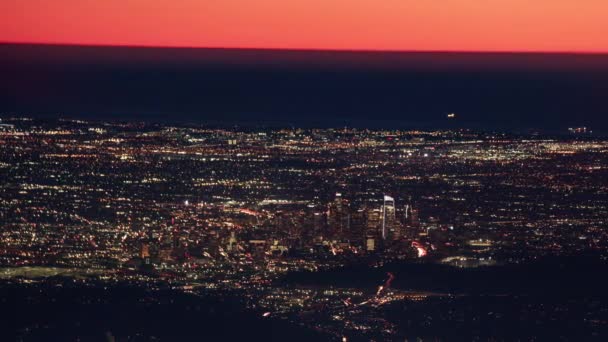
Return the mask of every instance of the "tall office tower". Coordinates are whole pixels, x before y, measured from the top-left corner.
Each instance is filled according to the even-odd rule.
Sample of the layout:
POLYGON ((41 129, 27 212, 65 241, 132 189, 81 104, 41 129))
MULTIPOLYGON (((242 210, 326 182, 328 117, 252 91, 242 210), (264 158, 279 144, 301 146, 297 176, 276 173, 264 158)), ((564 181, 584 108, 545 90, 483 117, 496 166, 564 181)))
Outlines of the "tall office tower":
POLYGON ((416 227, 416 228, 420 226, 420 223, 418 215, 419 212, 418 209, 411 207, 410 212, 408 219, 407 224, 412 227, 416 227))
POLYGON ((407 224, 408 222, 408 220, 411 215, 412 206, 410 204, 406 204, 404 208, 404 213, 403 222, 407 224))
POLYGON ((404 207, 402 223, 403 223, 402 236, 412 236, 416 234, 415 230, 412 224, 412 219, 418 220, 417 219, 417 213, 411 204, 406 204, 404 207))
POLYGON ((382 209, 382 240, 393 240, 398 238, 398 229, 396 220, 396 216, 395 203, 394 198, 386 195, 385 194, 382 209))
POLYGON ((303 245, 307 246, 311 245, 314 240, 319 236, 322 235, 322 213, 315 206, 311 204, 306 207, 304 211, 302 223, 302 229, 301 236, 303 245))
POLYGON ((360 208, 352 212, 350 226, 350 230, 348 235, 351 245, 360 247, 364 246, 367 230, 367 212, 365 208, 360 208))
POLYGON ((226 249, 228 252, 232 252, 236 250, 236 246, 237 242, 236 236, 234 231, 231 231, 230 234, 230 238, 229 236, 228 243, 226 249))
POLYGON ((366 243, 366 251, 370 252, 374 251, 378 249, 381 236, 382 213, 382 209, 378 208, 377 209, 369 210, 367 212, 366 243))
POLYGON ((140 246, 139 257, 143 259, 149 258, 150 256, 149 245, 150 244, 146 242, 142 242, 140 246))
POLYGON ((313 221, 314 235, 313 240, 317 240, 322 241, 322 237, 323 237, 327 230, 327 219, 325 211, 316 211, 313 215, 313 221))
POLYGON ((293 247, 301 248, 305 246, 311 240, 309 235, 308 235, 311 231, 311 229, 307 229, 306 224, 307 226, 308 220, 306 210, 302 210, 294 213, 291 218, 290 225, 288 240, 289 241, 288 246, 293 247))
POLYGON ((350 230, 350 210, 348 201, 342 197, 342 194, 336 192, 336 197, 334 201, 329 205, 328 220, 329 227, 329 231, 331 238, 338 239, 345 239, 346 235, 350 230))

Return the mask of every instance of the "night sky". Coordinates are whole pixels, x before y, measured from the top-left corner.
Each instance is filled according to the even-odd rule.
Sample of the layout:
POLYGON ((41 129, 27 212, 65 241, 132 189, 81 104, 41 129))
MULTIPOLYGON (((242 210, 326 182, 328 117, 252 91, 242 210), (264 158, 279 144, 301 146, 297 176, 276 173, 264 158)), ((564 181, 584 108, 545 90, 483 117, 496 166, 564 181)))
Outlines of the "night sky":
POLYGON ((40 116, 63 116, 99 119, 109 118, 190 121, 250 122, 279 121, 286 124, 380 126, 440 126, 446 124, 446 114, 456 112, 458 125, 494 128, 543 128, 560 129, 574 125, 586 125, 596 129, 608 127, 608 56, 589 54, 545 54, 411 53, 210 49, 146 48, 17 45, 0 45, 0 107, 3 112, 40 116))
POLYGON ((277 121, 299 125, 304 121, 327 125, 443 125, 448 112, 458 114, 451 124, 501 128, 514 127, 561 128, 573 125, 587 125, 593 128, 608 127, 606 100, 608 85, 608 3, 604 0, 450 0, 432 1, 410 0, 227 0, 217 1, 195 0, 52 0, 0 0, 0 111, 28 115, 192 121, 249 122, 277 121))

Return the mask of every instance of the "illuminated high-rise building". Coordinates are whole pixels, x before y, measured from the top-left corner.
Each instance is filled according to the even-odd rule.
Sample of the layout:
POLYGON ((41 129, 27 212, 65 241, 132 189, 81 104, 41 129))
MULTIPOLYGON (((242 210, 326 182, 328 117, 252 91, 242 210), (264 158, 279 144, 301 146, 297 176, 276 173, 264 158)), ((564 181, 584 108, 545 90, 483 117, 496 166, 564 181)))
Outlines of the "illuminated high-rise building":
POLYGON ((418 209, 416 209, 412 207, 410 210, 410 214, 408 218, 408 225, 416 228, 420 226, 420 223, 418 215, 419 213, 418 209))
POLYGON ((322 237, 326 231, 327 226, 327 222, 326 215, 324 211, 322 212, 318 211, 313 213, 313 229, 314 231, 313 240, 322 237))
POLYGON ((146 242, 142 242, 140 246, 139 256, 141 259, 145 259, 150 257, 149 244, 146 242))
POLYGON ((237 249, 236 248, 237 241, 236 236, 234 231, 231 231, 230 234, 230 238, 229 236, 228 243, 226 249, 228 252, 232 252, 237 249))
POLYGON ((420 225, 418 214, 418 209, 416 209, 410 204, 406 204, 404 209, 403 218, 403 222, 404 226, 403 235, 413 236, 417 234, 417 229, 420 225))
POLYGON ((357 246, 363 246, 365 243, 365 239, 367 231, 367 212, 365 208, 360 208, 353 211, 351 217, 350 226, 350 230, 348 233, 348 238, 352 245, 357 246))
POLYGON ((393 197, 385 195, 384 197, 382 209, 382 226, 381 231, 383 240, 392 240, 398 237, 398 229, 396 219, 395 201, 393 197))
POLYGON ((382 212, 382 208, 378 208, 367 211, 367 222, 365 243, 365 247, 366 251, 370 252, 374 251, 378 249, 381 238, 382 212))
POLYGON ((329 234, 331 238, 338 239, 345 239, 347 234, 350 230, 350 209, 348 201, 344 199, 341 193, 336 193, 335 200, 329 205, 328 212, 328 224, 329 234))

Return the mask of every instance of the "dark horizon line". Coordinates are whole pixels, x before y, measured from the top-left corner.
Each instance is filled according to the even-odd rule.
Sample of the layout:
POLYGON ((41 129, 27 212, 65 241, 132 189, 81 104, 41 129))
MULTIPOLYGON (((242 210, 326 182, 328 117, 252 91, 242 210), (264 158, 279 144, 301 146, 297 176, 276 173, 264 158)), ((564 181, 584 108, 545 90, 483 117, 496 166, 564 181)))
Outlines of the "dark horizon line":
MULTIPOLYGON (((283 129, 288 128, 311 129, 334 129, 338 130, 344 128, 376 131, 393 130, 402 131, 406 130, 435 131, 447 130, 452 131, 468 131, 472 133, 530 134, 540 134, 544 136, 573 136, 566 130, 570 127, 581 127, 586 125, 561 125, 557 126, 543 125, 539 123, 522 125, 516 124, 496 123, 492 124, 474 120, 457 120, 453 121, 439 118, 424 121, 391 119, 358 119, 337 118, 326 120, 315 118, 298 118, 284 119, 278 118, 272 119, 268 118, 260 119, 246 118, 202 119, 169 117, 165 115, 149 113, 139 113, 143 116, 136 118, 123 116, 117 113, 111 114, 101 118, 92 118, 85 115, 73 113, 34 113, 0 112, 0 120, 12 120, 27 119, 47 121, 83 121, 90 124, 97 123, 107 123, 111 124, 126 123, 141 123, 149 125, 159 125, 185 127, 192 126, 221 128, 225 129, 237 127, 252 129, 283 129)), ((577 137, 602 138, 608 137, 608 131, 602 127, 596 127, 591 134, 577 137)))
POLYGON ((286 48, 264 47, 248 47, 194 46, 171 46, 140 44, 104 44, 82 43, 34 42, 22 42, 0 41, 0 46, 26 46, 57 47, 105 48, 125 48, 148 49, 187 50, 211 50, 222 51, 231 50, 244 51, 311 52, 344 53, 367 53, 390 54, 460 54, 483 55, 534 55, 591 56, 604 56, 608 57, 608 51, 601 52, 593 51, 558 51, 516 50, 512 51, 504 50, 417 50, 363 49, 334 49, 312 48, 286 48))

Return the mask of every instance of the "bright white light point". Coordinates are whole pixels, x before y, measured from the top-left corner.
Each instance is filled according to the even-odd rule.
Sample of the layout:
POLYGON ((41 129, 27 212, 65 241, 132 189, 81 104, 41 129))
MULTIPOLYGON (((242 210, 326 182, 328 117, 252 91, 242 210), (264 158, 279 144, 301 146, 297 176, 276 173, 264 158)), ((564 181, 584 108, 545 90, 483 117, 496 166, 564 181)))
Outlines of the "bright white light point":
POLYGON ((426 251, 422 248, 420 247, 416 247, 418 256, 419 258, 424 256, 426 255, 426 251))
POLYGON ((184 203, 187 207, 189 205, 189 201, 187 200, 185 200, 184 203))
POLYGON ((424 157, 428 157, 429 156, 427 152, 426 154, 425 152, 424 157))

